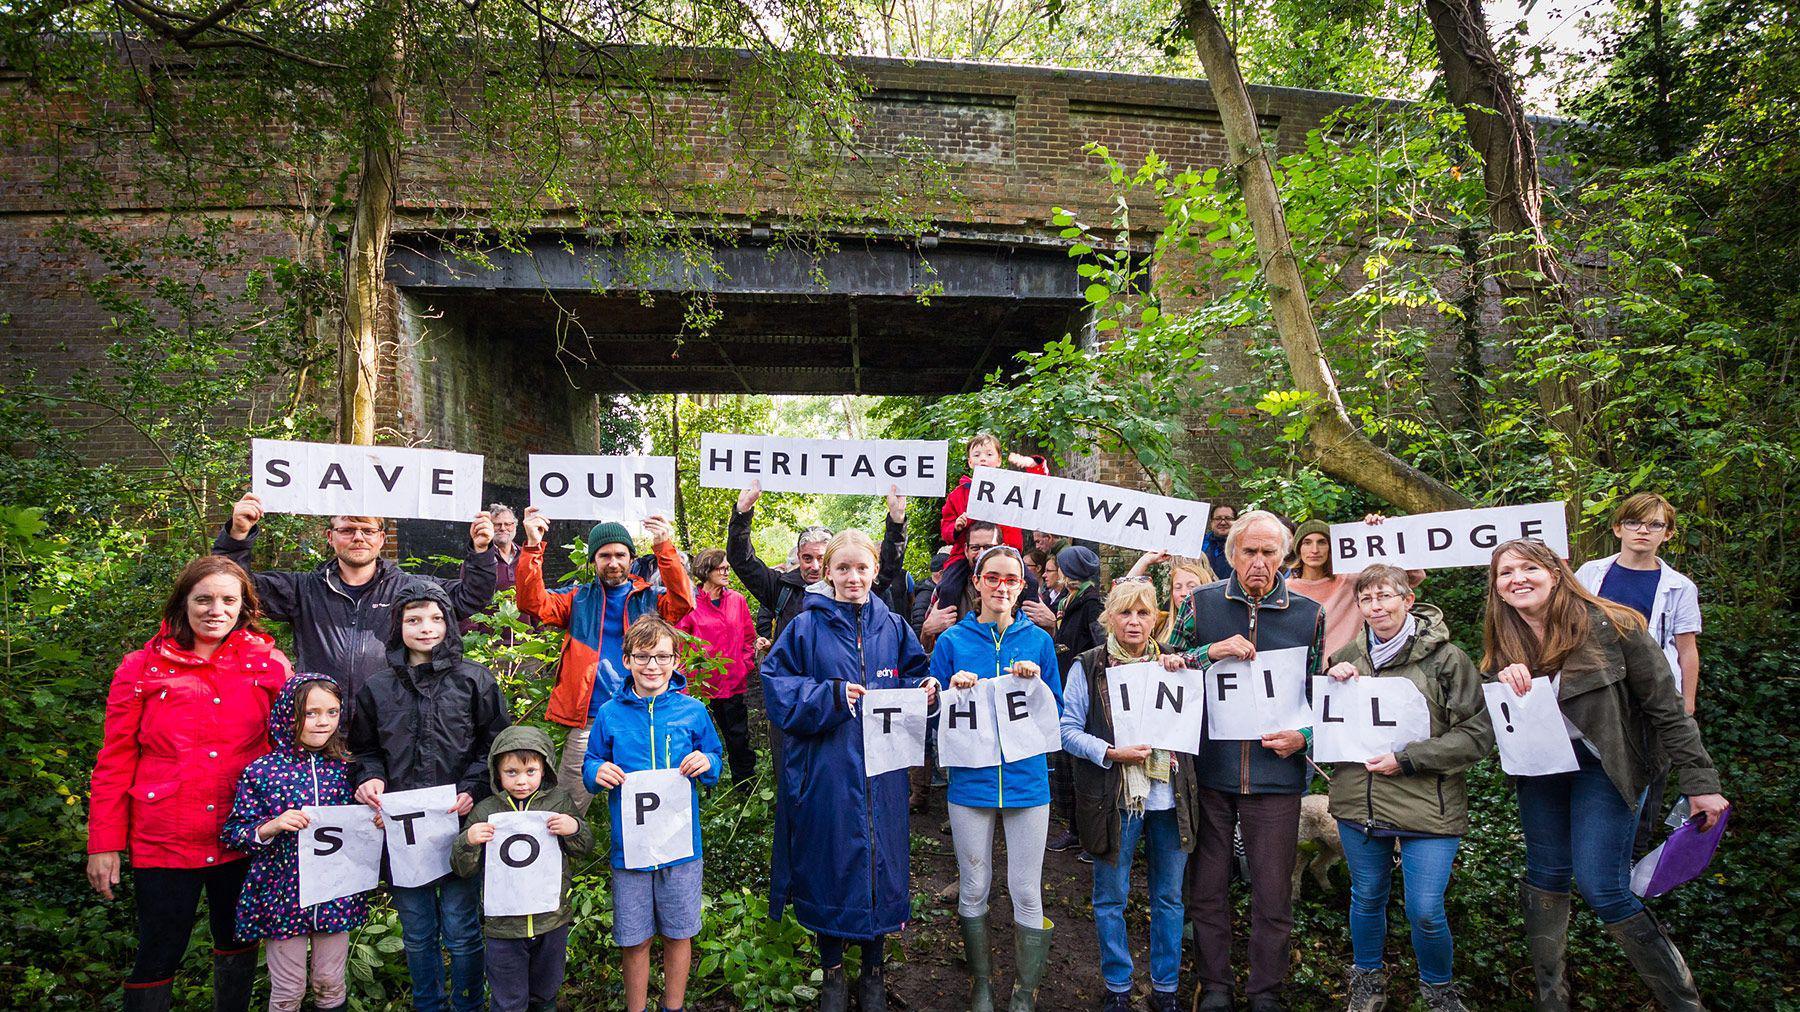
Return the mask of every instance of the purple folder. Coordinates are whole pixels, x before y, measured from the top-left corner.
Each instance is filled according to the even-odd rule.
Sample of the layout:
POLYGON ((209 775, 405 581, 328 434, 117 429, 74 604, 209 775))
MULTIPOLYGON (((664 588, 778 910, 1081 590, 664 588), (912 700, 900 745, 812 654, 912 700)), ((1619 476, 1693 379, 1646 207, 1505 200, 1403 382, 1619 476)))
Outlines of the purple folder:
POLYGON ((1730 808, 1726 808, 1707 830, 1701 830, 1691 821, 1684 823, 1673 831, 1667 839, 1638 862, 1634 867, 1631 878, 1631 891, 1643 898, 1658 897, 1699 876, 1709 865, 1718 847, 1730 816, 1730 808))

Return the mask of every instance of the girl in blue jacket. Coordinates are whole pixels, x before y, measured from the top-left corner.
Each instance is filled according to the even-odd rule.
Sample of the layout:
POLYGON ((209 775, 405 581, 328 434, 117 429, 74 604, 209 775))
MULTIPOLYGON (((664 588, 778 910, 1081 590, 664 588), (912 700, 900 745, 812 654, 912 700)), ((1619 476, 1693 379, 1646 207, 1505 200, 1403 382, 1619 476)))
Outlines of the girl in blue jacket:
MULTIPOLYGON (((991 963, 986 918, 992 874, 992 845, 996 818, 1002 823, 1006 837, 1008 892, 1013 903, 1016 976, 1010 1012, 1031 1012, 1044 971, 1051 941, 1051 924, 1043 915, 1041 896, 1042 861, 1048 833, 1050 796, 1047 753, 990 767, 951 767, 948 796, 950 821, 959 869, 959 922, 972 978, 970 1012, 992 1012, 991 963)), ((954 689, 967 689, 1004 674, 1025 678, 1042 678, 1060 705, 1061 689, 1055 641, 1032 621, 1015 619, 1014 606, 1023 587, 1024 563, 1017 549, 999 545, 984 552, 976 562, 974 581, 980 593, 979 613, 970 613, 936 640, 931 661, 931 673, 954 689)), ((994 720, 994 716, 977 714, 976 719, 994 720)))
POLYGON ((866 777, 860 716, 855 704, 867 689, 924 686, 935 703, 937 682, 928 676, 928 660, 910 626, 870 592, 877 572, 876 548, 868 536, 852 528, 835 536, 825 549, 825 584, 809 588, 801 613, 786 626, 761 667, 765 703, 771 722, 788 737, 780 768, 769 916, 779 920, 790 904, 800 924, 818 934, 824 979, 820 1008, 826 1012, 844 1012, 849 1000, 841 959, 847 942, 860 942, 863 969, 859 985, 862 1012, 886 1012, 882 964, 884 936, 903 927, 910 914, 908 779, 904 769, 866 777))

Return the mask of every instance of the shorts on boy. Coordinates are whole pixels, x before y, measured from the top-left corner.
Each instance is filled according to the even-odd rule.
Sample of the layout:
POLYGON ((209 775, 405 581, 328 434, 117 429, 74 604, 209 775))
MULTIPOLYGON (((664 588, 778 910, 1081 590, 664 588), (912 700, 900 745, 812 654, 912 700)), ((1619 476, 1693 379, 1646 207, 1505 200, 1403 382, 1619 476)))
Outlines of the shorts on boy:
POLYGON ((622 948, 633 948, 659 935, 666 939, 684 939, 696 936, 701 928, 703 858, 696 859, 654 870, 638 871, 615 868, 612 873, 612 890, 614 917, 614 940, 622 948))

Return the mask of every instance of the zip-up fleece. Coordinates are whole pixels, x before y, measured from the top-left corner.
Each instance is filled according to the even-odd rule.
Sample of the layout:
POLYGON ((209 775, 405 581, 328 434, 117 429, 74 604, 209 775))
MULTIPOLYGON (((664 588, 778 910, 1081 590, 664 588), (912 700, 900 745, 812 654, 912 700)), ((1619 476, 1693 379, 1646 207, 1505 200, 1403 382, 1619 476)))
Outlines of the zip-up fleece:
POLYGON ((494 813, 509 811, 544 811, 568 815, 576 819, 577 829, 574 834, 558 837, 564 856, 558 908, 552 913, 520 916, 484 916, 484 934, 489 938, 508 939, 534 938, 573 922, 569 895, 574 860, 592 854, 595 843, 590 823, 580 815, 566 789, 557 784, 556 754, 547 733, 536 727, 516 724, 499 732, 490 748, 488 764, 491 794, 478 803, 464 820, 451 850, 452 870, 461 877, 471 877, 481 871, 486 847, 470 845, 466 835, 470 826, 489 820, 494 813), (521 801, 506 791, 499 776, 498 761, 503 752, 532 751, 540 757, 542 776, 538 790, 521 801))
MULTIPOLYGON (((675 672, 662 695, 641 697, 630 682, 599 710, 590 736, 582 771, 587 788, 596 795, 602 789, 595 777, 601 765, 610 760, 628 773, 644 770, 678 768, 689 752, 700 751, 710 760, 710 767, 698 780, 709 787, 719 782, 722 745, 705 705, 685 693, 686 677, 675 672)), ((625 869, 622 831, 620 790, 607 791, 612 840, 611 863, 615 869, 625 869)), ((693 790, 693 856, 654 868, 668 867, 699 859, 702 855, 698 786, 693 790)))
MULTIPOLYGON (((1042 678, 1055 695, 1060 710, 1062 687, 1055 644, 1048 633, 1025 618, 1017 618, 998 636, 994 623, 983 623, 972 612, 937 638, 931 657, 931 673, 943 688, 957 672, 967 671, 987 680, 1003 674, 1019 659, 1038 664, 1042 678)), ((985 768, 950 768, 949 802, 967 807, 1015 808, 1049 804, 1048 754, 985 768)))
POLYGON ((1336 763, 1330 785, 1330 813, 1337 819, 1367 827, 1461 837, 1468 832, 1468 803, 1464 772, 1491 751, 1495 740, 1476 666, 1451 640, 1442 613, 1431 605, 1417 605, 1412 612, 1417 632, 1402 654, 1377 671, 1369 656, 1367 630, 1360 631, 1330 661, 1355 663, 1361 677, 1394 677, 1410 679, 1425 697, 1431 721, 1431 737, 1408 744, 1397 755, 1402 771, 1392 776, 1370 773, 1362 763, 1336 763))
POLYGON ((273 750, 247 765, 238 782, 231 812, 220 837, 225 846, 251 855, 251 865, 237 904, 236 937, 244 941, 287 938, 316 933, 338 933, 358 927, 367 920, 367 904, 362 894, 326 901, 303 909, 298 902, 298 833, 282 832, 266 842, 257 839, 256 828, 287 811, 304 807, 354 804, 346 761, 322 756, 301 746, 294 733, 299 686, 313 681, 336 682, 329 675, 300 673, 288 679, 268 717, 268 736, 273 750))

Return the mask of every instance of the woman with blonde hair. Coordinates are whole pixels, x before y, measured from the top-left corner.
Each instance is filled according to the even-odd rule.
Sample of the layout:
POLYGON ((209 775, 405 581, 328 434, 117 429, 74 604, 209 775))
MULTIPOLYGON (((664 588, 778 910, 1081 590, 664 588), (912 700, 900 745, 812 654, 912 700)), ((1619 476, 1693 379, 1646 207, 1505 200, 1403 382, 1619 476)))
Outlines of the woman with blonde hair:
POLYGON ((787 737, 779 768, 769 917, 778 921, 790 904, 800 924, 818 934, 823 979, 819 1009, 842 1012, 848 1007, 848 987, 842 963, 847 944, 861 947, 860 1008, 866 1012, 883 1012, 887 1005, 882 963, 886 936, 900 929, 911 916, 907 771, 901 770, 866 777, 859 700, 869 689, 923 686, 933 702, 938 683, 928 675, 928 659, 911 627, 873 592, 878 570, 876 545, 865 533, 851 528, 830 539, 823 557, 824 580, 809 588, 800 614, 786 625, 761 666, 764 698, 771 722, 787 737))
POLYGON ((1514 778, 1526 846, 1526 869, 1520 892, 1540 1011, 1569 1009, 1569 988, 1564 970, 1571 885, 1581 893, 1665 1010, 1698 1010, 1703 1008, 1692 976, 1676 946, 1630 889, 1631 857, 1639 810, 1659 757, 1665 755, 1701 829, 1727 809, 1717 773, 1692 718, 1686 715, 1663 655, 1635 610, 1596 597, 1582 586, 1566 563, 1540 541, 1520 538, 1498 546, 1491 557, 1481 670, 1519 693, 1555 691, 1580 766, 1575 772, 1514 778))

